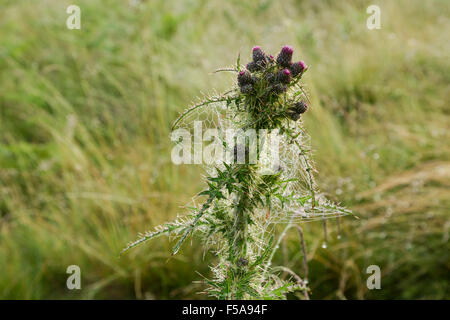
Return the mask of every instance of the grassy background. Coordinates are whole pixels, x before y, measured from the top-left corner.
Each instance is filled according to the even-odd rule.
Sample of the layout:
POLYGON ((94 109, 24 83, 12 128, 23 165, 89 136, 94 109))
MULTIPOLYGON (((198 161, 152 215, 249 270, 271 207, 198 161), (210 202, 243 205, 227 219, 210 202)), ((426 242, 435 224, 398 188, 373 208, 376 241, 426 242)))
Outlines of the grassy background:
MULTIPOLYGON (((296 47, 295 58, 305 60, 311 68, 304 78, 314 104, 305 119, 314 147, 320 186, 332 198, 351 208, 360 219, 344 218, 341 225, 342 238, 337 241, 337 224, 330 220, 328 249, 321 249, 323 238, 321 223, 303 224, 307 245, 312 299, 390 299, 450 298, 449 215, 450 201, 449 97, 450 79, 450 9, 447 1, 271 1, 214 1, 198 0, 108 1, 92 0, 56 1, 0 0, 0 298, 18 299, 77 298, 162 299, 201 298, 198 272, 206 275, 213 256, 204 254, 195 239, 181 253, 168 261, 171 243, 163 238, 131 251, 119 259, 118 252, 139 233, 176 216, 181 206, 203 187, 197 166, 174 166, 170 160, 170 126, 177 115, 201 92, 223 91, 234 83, 232 75, 210 73, 217 68, 233 64, 239 51, 245 63, 253 45, 259 45, 275 54, 284 43, 296 47), (82 269, 82 291, 66 290, 66 268, 73 263, 82 269), (65 25, 67 5, 78 4, 82 11, 82 30, 68 30, 65 25), (366 290, 366 267, 372 264, 382 267, 382 290, 366 290), (366 7, 372 4, 380 5, 382 29, 370 31, 366 27, 366 7)), ((303 275, 298 235, 292 230, 276 257, 276 263, 283 264, 303 275)))

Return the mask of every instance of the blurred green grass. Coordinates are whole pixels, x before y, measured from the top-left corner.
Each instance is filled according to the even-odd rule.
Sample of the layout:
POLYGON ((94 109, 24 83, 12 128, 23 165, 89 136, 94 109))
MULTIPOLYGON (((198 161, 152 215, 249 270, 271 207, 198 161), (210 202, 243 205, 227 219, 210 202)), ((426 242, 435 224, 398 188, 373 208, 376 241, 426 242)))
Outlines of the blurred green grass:
MULTIPOLYGON (((304 77, 313 103, 305 119, 312 140, 320 185, 329 197, 353 209, 359 219, 342 218, 342 237, 338 241, 336 221, 329 221, 330 241, 327 249, 321 249, 323 237, 320 223, 303 224, 307 243, 312 299, 393 299, 450 298, 449 216, 450 200, 449 123, 450 47, 450 7, 446 1, 291 1, 122 1, 1 1, 0 9, 0 299, 91 299, 95 298, 144 299, 203 298, 195 271, 207 275, 212 255, 204 256, 195 238, 180 254, 169 260, 171 242, 159 239, 118 258, 119 251, 139 233, 176 216, 191 196, 203 188, 197 166, 174 166, 170 160, 170 126, 178 114, 201 93, 226 90, 235 81, 231 75, 211 74, 217 68, 233 64, 240 51, 245 62, 253 45, 259 45, 273 54, 285 43, 296 47, 295 57, 305 60, 311 68, 304 77), (82 291, 67 291, 65 268, 74 263, 82 269, 82 291), (67 5, 79 4, 82 14, 82 30, 68 30, 65 25, 67 5), (366 268, 373 263, 382 269, 382 290, 366 289, 366 268), (381 9, 382 29, 370 31, 366 27, 366 7, 377 3, 381 9)), ((295 231, 285 240, 276 260, 302 275, 301 252, 295 231)))

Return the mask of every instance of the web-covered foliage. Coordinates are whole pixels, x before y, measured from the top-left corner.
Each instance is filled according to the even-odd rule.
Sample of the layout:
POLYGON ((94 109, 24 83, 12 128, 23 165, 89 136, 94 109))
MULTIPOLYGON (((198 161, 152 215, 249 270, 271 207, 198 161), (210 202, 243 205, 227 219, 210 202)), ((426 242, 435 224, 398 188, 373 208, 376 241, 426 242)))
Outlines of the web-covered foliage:
POLYGON ((274 243, 276 224, 286 224, 286 231, 291 226, 299 223, 341 216, 351 212, 326 199, 319 191, 314 179, 315 170, 311 154, 310 138, 304 130, 301 115, 306 111, 308 98, 300 81, 302 75, 307 69, 302 61, 296 64, 290 61, 292 54, 290 47, 284 47, 276 59, 265 54, 256 46, 253 51, 253 61, 244 68, 238 59, 235 69, 227 70, 238 74, 237 86, 224 94, 211 97, 185 111, 174 123, 174 129, 182 128, 192 132, 194 121, 200 121, 205 128, 216 128, 220 134, 216 137, 233 155, 233 146, 227 144, 225 137, 227 129, 266 129, 279 131, 278 163, 271 163, 271 171, 263 170, 264 157, 272 153, 262 154, 258 148, 258 161, 253 164, 246 163, 242 164, 218 161, 205 165, 205 174, 208 187, 196 196, 188 206, 190 212, 176 221, 168 223, 142 235, 138 240, 129 244, 124 251, 150 239, 163 235, 177 236, 177 241, 173 250, 175 255, 185 240, 194 233, 202 237, 206 249, 214 250, 219 261, 212 269, 213 277, 205 280, 209 294, 220 299, 283 299, 288 292, 300 290, 307 296, 306 281, 297 276, 287 281, 280 279, 278 269, 271 266, 272 257, 277 247, 274 243))

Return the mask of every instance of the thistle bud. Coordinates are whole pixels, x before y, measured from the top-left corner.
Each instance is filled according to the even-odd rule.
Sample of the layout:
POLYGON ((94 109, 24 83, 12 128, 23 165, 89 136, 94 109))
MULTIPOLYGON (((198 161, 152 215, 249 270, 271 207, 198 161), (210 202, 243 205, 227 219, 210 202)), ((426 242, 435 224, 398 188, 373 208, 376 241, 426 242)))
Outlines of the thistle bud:
POLYGON ((302 74, 306 68, 306 64, 302 61, 297 61, 299 62, 292 63, 289 69, 290 69, 292 76, 295 77, 298 75, 302 74))
POLYGON ((294 51, 292 47, 288 46, 284 46, 281 51, 277 57, 277 63, 283 67, 288 68, 291 64, 293 52, 294 51))
POLYGON ((289 84, 291 80, 291 72, 287 69, 282 69, 284 70, 280 70, 277 74, 277 80, 282 83, 285 84, 289 84))
POLYGON ((240 71, 237 78, 238 82, 238 85, 241 87, 248 84, 252 84, 253 82, 253 80, 250 72, 248 71, 240 71))
POLYGON ((266 56, 265 54, 259 46, 255 46, 252 50, 253 62, 254 62, 261 65, 265 65, 266 61, 266 56))
POLYGON ((262 69, 261 65, 258 64, 258 63, 251 61, 253 62, 248 63, 246 66, 247 70, 250 70, 248 71, 253 72, 258 71, 262 69))
POLYGON ((294 106, 297 113, 302 114, 307 111, 308 107, 307 108, 307 104, 302 101, 298 102, 294 105, 294 106))
POLYGON ((288 109, 287 114, 287 115, 291 120, 296 121, 300 118, 301 114, 302 114, 307 111, 307 104, 301 101, 296 103, 293 106, 288 109))

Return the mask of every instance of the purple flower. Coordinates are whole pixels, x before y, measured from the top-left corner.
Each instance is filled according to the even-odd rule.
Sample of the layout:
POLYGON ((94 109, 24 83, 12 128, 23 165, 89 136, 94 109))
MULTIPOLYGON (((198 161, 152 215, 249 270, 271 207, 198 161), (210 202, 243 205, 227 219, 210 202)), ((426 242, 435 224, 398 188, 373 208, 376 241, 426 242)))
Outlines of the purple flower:
POLYGON ((292 63, 289 69, 290 69, 291 72, 293 77, 295 77, 303 73, 306 68, 306 64, 303 62, 305 61, 297 61, 299 62, 292 63))
POLYGON ((255 46, 252 50, 252 52, 253 62, 261 67, 265 66, 267 62, 267 58, 265 54, 259 46, 255 46))
POLYGON ((240 71, 237 78, 238 81, 238 85, 241 87, 245 85, 252 84, 253 82, 253 80, 250 72, 246 70, 244 71, 240 71))
POLYGON ((285 84, 289 84, 291 80, 292 76, 291 77, 291 72, 287 69, 282 69, 284 70, 280 70, 277 74, 277 80, 282 83, 285 84))
POLYGON ((293 51, 294 51, 292 47, 290 46, 284 46, 281 51, 277 57, 277 63, 282 66, 286 68, 290 67, 292 59, 293 51))

